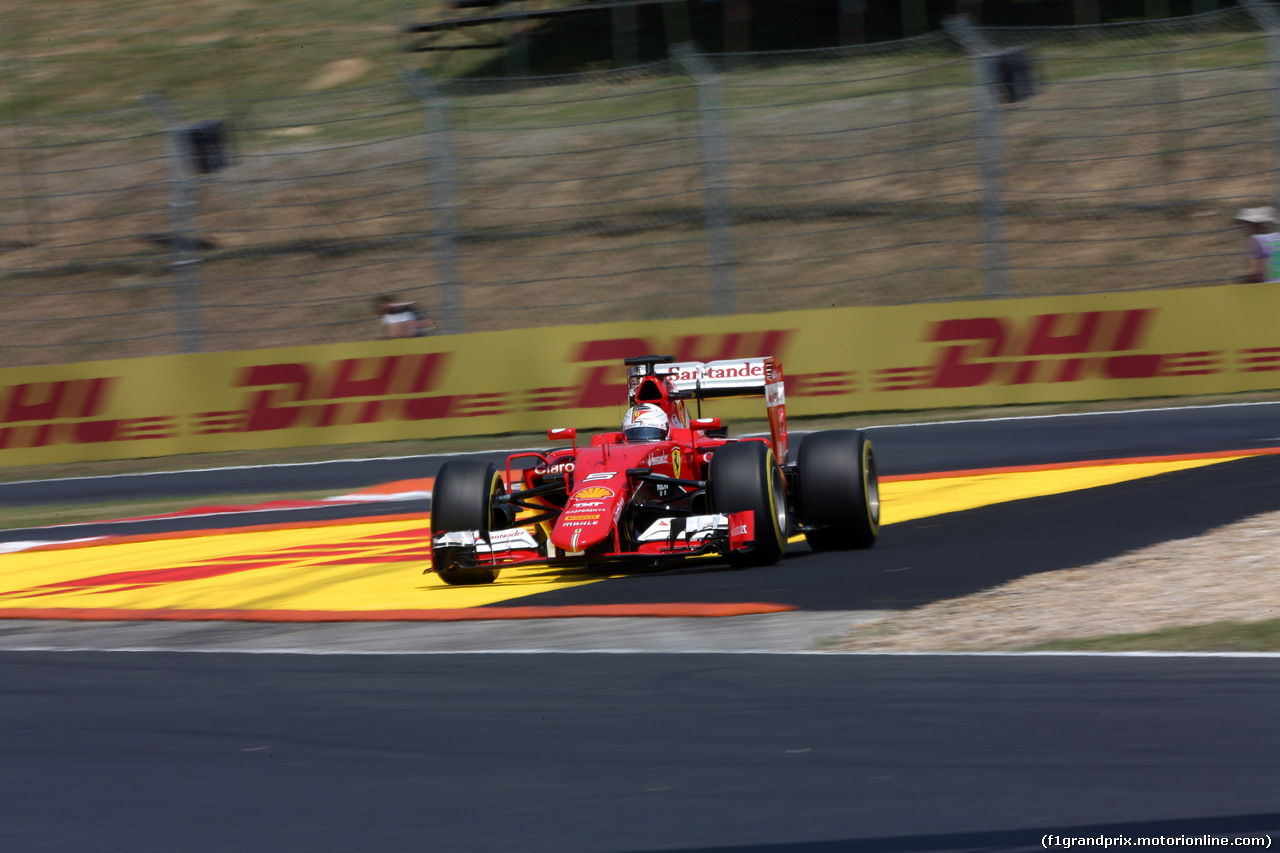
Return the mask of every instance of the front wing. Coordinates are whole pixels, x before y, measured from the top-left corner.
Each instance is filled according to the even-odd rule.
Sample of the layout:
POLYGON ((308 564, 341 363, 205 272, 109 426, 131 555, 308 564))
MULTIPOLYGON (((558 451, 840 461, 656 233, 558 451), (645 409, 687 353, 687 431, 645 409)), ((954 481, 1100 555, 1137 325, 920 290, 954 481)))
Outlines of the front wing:
POLYGON ((477 530, 442 532, 435 537, 432 544, 438 559, 443 558, 454 567, 511 567, 529 565, 573 567, 606 563, 655 563, 714 553, 721 555, 750 548, 754 541, 754 515, 749 510, 728 515, 681 516, 658 519, 637 537, 635 550, 599 553, 565 552, 559 550, 529 528, 520 527, 486 533, 477 530))

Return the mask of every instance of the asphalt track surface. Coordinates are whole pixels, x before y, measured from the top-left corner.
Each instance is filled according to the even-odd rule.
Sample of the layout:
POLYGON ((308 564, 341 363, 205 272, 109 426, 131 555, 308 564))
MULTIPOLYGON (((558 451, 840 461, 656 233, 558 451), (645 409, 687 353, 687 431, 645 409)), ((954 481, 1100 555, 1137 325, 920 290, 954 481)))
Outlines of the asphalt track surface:
POLYGON ((6 697, 0 708, 5 849, 15 850, 236 851, 792 851, 943 851, 1040 849, 1042 837, 1280 836, 1277 800, 1276 661, 1230 659, 704 655, 487 655, 338 657, 91 653, 0 653, 6 697))
POLYGON ((705 601, 716 602, 765 600, 797 605, 808 611, 835 610, 903 609, 978 592, 1025 575, 1085 565, 1171 539, 1197 535, 1248 516, 1280 508, 1280 456, 1262 456, 1098 488, 1040 497, 885 526, 874 550, 837 555, 812 553, 803 543, 791 545, 787 558, 776 565, 734 573, 720 566, 627 576, 600 583, 529 596, 492 606, 614 604, 640 600, 647 602, 705 601), (847 572, 831 571, 839 563, 847 572))
MULTIPOLYGON (((739 571, 716 562, 657 572, 639 572, 605 581, 514 598, 488 606, 507 607, 763 601, 796 606, 808 612, 903 609, 978 592, 1021 576, 1089 564, 1165 541, 1193 536, 1253 515, 1280 509, 1280 455, 1265 455, 1149 477, 1110 486, 1026 499, 884 526, 876 547, 864 552, 814 554, 803 542, 791 544, 787 557, 776 565, 739 571)), ((225 516, 140 523, 126 529, 152 531, 206 525, 228 527, 225 516)), ((338 519, 354 512, 382 513, 386 507, 356 505, 321 510, 326 515, 338 519)), ((104 525, 79 525, 59 530, 79 536, 115 531, 104 525)), ((25 530, 17 538, 32 536, 25 530)))
MULTIPOLYGON (((1280 836, 1279 658, 774 654, 529 653, 423 654, 402 633, 362 655, 318 626, 290 626, 293 654, 73 651, 0 651, 0 791, 6 847, 17 850, 168 850, 931 851, 1040 849, 1043 837, 1280 836)), ((799 604, 803 618, 905 607, 990 587, 1010 578, 1096 560, 1280 508, 1280 456, 1259 456, 1087 490, 1037 497, 887 526, 875 550, 843 556, 810 554, 801 544, 780 566, 744 571, 697 569, 639 575, 544 594, 550 602, 771 600, 799 604)), ((885 473, 1276 447, 1280 407, 1252 406, 880 429, 873 432, 885 473)), ((111 647, 114 632, 137 638, 135 624, 85 626, 55 643, 57 629, 0 625, 7 648, 111 647)), ((250 627, 222 625, 185 635, 186 648, 228 648, 250 627)), ((626 631, 595 626, 566 648, 626 647, 626 631)), ((485 624, 429 626, 467 636, 470 648, 485 648, 485 624)), ((736 648, 758 648, 760 618, 743 616, 736 648)), ((278 630, 262 650, 280 646, 278 630)))
MULTIPOLYGON (((1239 449, 1280 448, 1280 403, 1249 404, 868 427, 876 447, 882 476, 1095 460, 1200 453, 1239 449)), ((226 468, 130 475, 0 483, 0 506, 109 501, 123 499, 210 496, 221 494, 294 491, 353 490, 391 481, 434 476, 447 457, 433 455, 246 468, 226 468)), ((428 500, 408 500, 377 505, 332 507, 272 513, 272 521, 322 520, 429 510, 428 500)), ((155 521, 128 530, 117 525, 82 525, 52 536, 72 537, 228 527, 235 521, 225 517, 155 521)), ((28 530, 0 530, 0 543, 31 537, 28 530)), ((506 453, 481 452, 469 455, 502 464, 506 453)))
MULTIPOLYGON (((889 475, 1104 459, 1196 453, 1247 448, 1280 447, 1280 403, 1251 404, 901 425, 868 427, 877 449, 882 474, 889 475)), ((384 459, 352 460, 268 467, 218 469, 0 484, 0 506, 152 497, 185 497, 232 493, 355 489, 378 483, 434 475, 447 456, 420 456, 384 459)), ((470 454, 502 462, 503 453, 470 454)))

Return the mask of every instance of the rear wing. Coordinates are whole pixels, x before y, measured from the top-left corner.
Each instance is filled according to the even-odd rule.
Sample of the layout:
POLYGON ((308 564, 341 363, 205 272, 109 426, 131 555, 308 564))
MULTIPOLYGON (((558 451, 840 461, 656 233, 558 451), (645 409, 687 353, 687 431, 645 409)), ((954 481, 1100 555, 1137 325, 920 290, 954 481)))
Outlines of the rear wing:
POLYGON ((781 372, 773 356, 705 362, 683 362, 653 365, 656 375, 669 377, 675 390, 697 399, 760 396, 775 373, 781 382, 781 372))
POLYGON ((772 441, 779 464, 785 464, 787 457, 787 439, 783 370, 772 355, 761 357, 703 362, 679 362, 653 365, 654 374, 667 377, 675 391, 697 400, 720 398, 765 396, 772 441))

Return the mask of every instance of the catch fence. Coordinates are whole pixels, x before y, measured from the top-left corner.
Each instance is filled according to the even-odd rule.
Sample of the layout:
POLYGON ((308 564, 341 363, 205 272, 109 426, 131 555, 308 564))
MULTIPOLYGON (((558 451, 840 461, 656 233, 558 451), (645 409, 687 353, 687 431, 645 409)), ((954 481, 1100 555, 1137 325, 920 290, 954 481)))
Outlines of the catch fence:
POLYGON ((1243 272, 1242 241, 1231 220, 1236 207, 1275 203, 1280 152, 1280 29, 1270 4, 1254 4, 1173 20, 1068 28, 979 28, 955 19, 942 31, 898 42, 786 53, 702 54, 690 45, 651 65, 552 77, 436 80, 415 72, 372 86, 270 97, 193 101, 150 96, 131 108, 75 115, 16 117, 0 122, 0 294, 7 321, 0 335, 0 365, 11 366, 145 355, 365 340, 380 334, 371 301, 384 292, 413 300, 436 320, 436 333, 807 308, 1187 286, 1229 281, 1243 272))

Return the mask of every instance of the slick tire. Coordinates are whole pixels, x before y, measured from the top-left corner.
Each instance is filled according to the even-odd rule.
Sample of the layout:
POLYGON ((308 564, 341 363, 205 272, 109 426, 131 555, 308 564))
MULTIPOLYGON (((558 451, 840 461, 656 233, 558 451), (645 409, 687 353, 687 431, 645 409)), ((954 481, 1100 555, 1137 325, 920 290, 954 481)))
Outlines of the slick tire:
POLYGON ((771 448, 763 442, 749 441, 727 444, 715 450, 710 462, 709 487, 712 506, 715 512, 726 515, 749 510, 754 516, 755 542, 750 549, 728 554, 730 564, 739 567, 767 565, 778 562, 786 551, 788 523, 785 483, 771 448))
POLYGON ((797 511, 810 547, 816 551, 866 549, 872 547, 878 538, 880 525, 880 507, 876 461, 871 441, 859 431, 838 430, 810 433, 803 438, 797 458, 797 511))
MULTIPOLYGON (((436 477, 432 495, 431 526, 432 542, 440 532, 467 530, 478 530, 485 534, 501 527, 495 525, 494 499, 506 490, 493 463, 477 460, 450 460, 443 465, 436 477)), ((453 565, 448 549, 438 549, 433 546, 433 565, 437 574, 444 583, 451 585, 473 585, 491 583, 497 578, 500 569, 487 567, 482 568, 453 565)))

